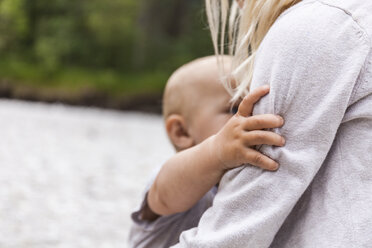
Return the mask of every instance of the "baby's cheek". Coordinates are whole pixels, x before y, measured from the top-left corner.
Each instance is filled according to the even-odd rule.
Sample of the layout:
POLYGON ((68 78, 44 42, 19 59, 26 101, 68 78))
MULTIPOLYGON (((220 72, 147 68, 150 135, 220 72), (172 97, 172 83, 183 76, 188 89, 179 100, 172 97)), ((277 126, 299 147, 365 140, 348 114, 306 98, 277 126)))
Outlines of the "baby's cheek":
POLYGON ((198 129, 199 133, 198 132, 198 137, 196 137, 198 143, 199 143, 213 135, 218 133, 227 122, 232 116, 233 115, 224 113, 222 114, 218 114, 211 116, 207 116, 204 120, 199 123, 198 129))

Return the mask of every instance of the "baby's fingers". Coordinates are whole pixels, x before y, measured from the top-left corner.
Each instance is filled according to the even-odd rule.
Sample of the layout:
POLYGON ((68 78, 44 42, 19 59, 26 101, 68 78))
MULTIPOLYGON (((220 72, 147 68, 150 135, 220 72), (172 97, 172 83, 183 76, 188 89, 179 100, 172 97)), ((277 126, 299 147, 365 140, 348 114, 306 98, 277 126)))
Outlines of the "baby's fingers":
POLYGON ((248 149, 246 153, 246 163, 248 163, 257 167, 259 167, 266 170, 277 170, 279 166, 279 164, 270 158, 253 149, 248 149))
POLYGON ((284 119, 281 117, 277 115, 269 114, 264 114, 260 115, 257 115, 245 118, 245 120, 242 124, 243 129, 247 131, 257 130, 273 128, 277 128, 281 127, 284 123, 284 119))
POLYGON ((257 145, 263 145, 280 146, 284 146, 285 142, 284 138, 278 134, 270 131, 262 131, 258 130, 256 131, 252 131, 244 133, 243 136, 244 145, 249 147, 257 145))
POLYGON ((269 86, 267 85, 256 88, 257 89, 252 90, 247 96, 246 95, 240 104, 238 110, 238 114, 245 117, 252 115, 253 108, 255 103, 257 102, 264 96, 269 92, 269 86))

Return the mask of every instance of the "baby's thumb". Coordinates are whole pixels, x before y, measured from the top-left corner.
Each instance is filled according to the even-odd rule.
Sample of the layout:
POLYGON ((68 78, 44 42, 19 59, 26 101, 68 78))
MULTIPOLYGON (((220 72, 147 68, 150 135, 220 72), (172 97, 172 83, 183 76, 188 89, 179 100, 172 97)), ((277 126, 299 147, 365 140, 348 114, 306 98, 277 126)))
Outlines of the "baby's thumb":
POLYGON ((245 117, 251 116, 253 111, 254 104, 256 103, 264 96, 269 92, 269 86, 267 85, 263 85, 265 86, 261 86, 253 90, 246 96, 243 99, 239 106, 238 111, 238 115, 245 117))

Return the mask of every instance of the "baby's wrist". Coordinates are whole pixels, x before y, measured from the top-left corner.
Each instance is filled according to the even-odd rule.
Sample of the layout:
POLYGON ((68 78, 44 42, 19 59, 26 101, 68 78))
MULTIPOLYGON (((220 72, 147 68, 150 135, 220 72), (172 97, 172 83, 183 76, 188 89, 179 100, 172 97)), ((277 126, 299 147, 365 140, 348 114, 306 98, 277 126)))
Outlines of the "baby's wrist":
POLYGON ((208 155, 208 160, 213 167, 214 171, 216 171, 221 175, 225 173, 227 167, 220 157, 220 154, 218 154, 218 148, 217 150, 216 140, 217 136, 215 135, 213 135, 206 140, 207 151, 206 151, 208 155))

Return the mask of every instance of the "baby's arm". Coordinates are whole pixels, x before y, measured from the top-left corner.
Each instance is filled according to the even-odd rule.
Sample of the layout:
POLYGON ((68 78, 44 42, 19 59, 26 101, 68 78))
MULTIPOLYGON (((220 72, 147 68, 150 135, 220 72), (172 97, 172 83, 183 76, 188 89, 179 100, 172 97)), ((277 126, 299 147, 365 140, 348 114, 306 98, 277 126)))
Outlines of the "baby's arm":
POLYGON ((151 187, 147 195, 147 200, 148 206, 143 215, 144 219, 152 220, 151 216, 156 218, 156 214, 161 215, 168 215, 188 210, 196 203, 215 185, 219 182, 224 173, 228 170, 242 165, 248 163, 269 170, 276 170, 278 166, 276 162, 255 150, 254 146, 262 144, 280 146, 284 146, 284 139, 276 133, 262 130, 262 129, 282 127, 284 121, 281 117, 274 115, 263 115, 251 116, 253 106, 258 100, 269 92, 268 86, 263 86, 253 91, 245 97, 239 106, 238 113, 234 115, 216 135, 212 136, 201 143, 193 147, 176 154, 165 163, 151 187))

